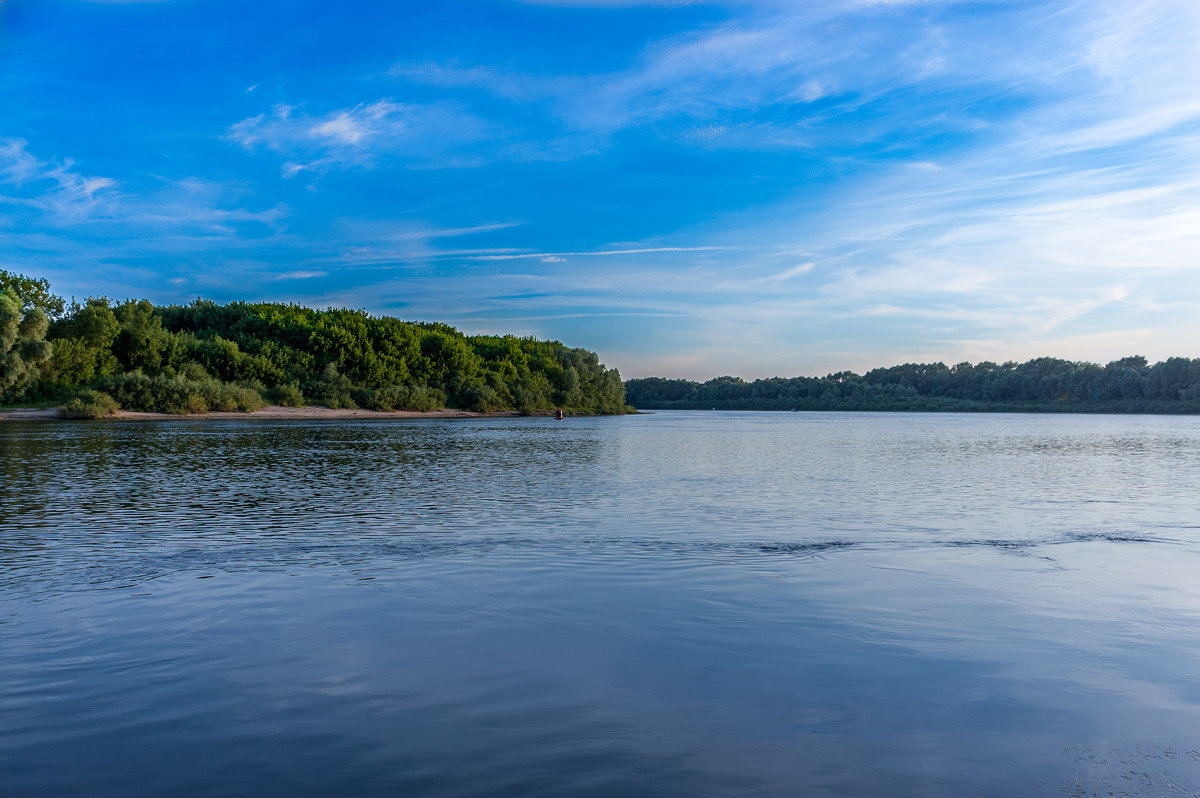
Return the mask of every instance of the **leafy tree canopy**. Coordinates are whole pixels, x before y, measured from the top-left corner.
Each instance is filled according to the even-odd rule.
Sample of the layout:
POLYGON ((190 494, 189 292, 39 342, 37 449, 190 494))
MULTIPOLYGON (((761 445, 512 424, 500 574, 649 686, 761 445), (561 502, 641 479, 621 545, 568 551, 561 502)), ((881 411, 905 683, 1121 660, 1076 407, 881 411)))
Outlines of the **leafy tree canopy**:
POLYGON ((293 304, 236 302, 223 305, 201 299, 187 305, 157 306, 144 299, 119 302, 97 297, 65 307, 46 331, 47 316, 37 303, 54 308, 46 281, 3 273, 25 293, 7 292, 2 314, 8 331, 0 341, 13 356, 5 401, 20 397, 62 399, 86 396, 78 405, 105 408, 110 400, 128 408, 185 412, 221 408, 252 409, 266 402, 293 405, 315 403, 333 407, 427 410, 449 407, 481 411, 513 409, 532 414, 560 407, 579 413, 625 413, 624 386, 617 371, 605 368, 595 353, 556 342, 510 336, 467 336, 445 324, 403 321, 348 309, 317 310, 293 304))
POLYGON ((65 303, 63 298, 51 293, 48 280, 29 277, 0 269, 0 292, 7 291, 16 297, 21 303, 23 309, 38 308, 51 320, 60 318, 65 313, 65 303))
POLYGON ((0 291, 0 400, 9 399, 19 395, 40 376, 51 355, 51 346, 45 339, 48 323, 45 313, 38 307, 25 309, 21 300, 11 290, 0 291))

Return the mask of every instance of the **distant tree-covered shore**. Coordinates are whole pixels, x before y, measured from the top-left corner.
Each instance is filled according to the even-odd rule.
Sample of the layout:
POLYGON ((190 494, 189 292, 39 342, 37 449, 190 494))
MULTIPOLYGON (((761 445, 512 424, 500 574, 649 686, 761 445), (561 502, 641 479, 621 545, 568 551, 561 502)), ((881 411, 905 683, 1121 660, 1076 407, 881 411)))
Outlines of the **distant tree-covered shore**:
POLYGON ((533 413, 561 408, 577 413, 626 413, 621 375, 600 363, 596 353, 550 341, 510 336, 468 336, 442 323, 408 322, 349 309, 316 310, 294 304, 233 302, 226 305, 199 299, 187 305, 156 306, 147 300, 110 301, 107 297, 67 303, 50 292, 47 281, 0 271, 0 403, 62 403, 68 415, 95 418, 118 408, 188 414, 213 410, 255 410, 267 404, 429 411, 449 407, 483 412, 509 410, 533 413))
POLYGON ((641 409, 808 410, 874 411, 1183 413, 1200 414, 1200 360, 1176 357, 1151 365, 1142 356, 1132 356, 1102 365, 1044 357, 1021 363, 908 364, 871 370, 862 375, 845 371, 821 377, 769 378, 750 382, 726 375, 701 383, 687 380, 652 377, 626 381, 626 401, 641 409))

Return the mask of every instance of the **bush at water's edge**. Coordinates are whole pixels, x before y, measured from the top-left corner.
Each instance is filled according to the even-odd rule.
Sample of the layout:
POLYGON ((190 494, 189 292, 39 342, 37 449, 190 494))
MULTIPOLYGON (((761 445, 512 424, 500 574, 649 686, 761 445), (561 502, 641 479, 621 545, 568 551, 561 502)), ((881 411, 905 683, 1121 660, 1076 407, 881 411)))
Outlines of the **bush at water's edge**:
POLYGON ((109 394, 89 389, 83 389, 62 407, 63 417, 70 419, 98 419, 115 414, 119 408, 117 401, 109 394))

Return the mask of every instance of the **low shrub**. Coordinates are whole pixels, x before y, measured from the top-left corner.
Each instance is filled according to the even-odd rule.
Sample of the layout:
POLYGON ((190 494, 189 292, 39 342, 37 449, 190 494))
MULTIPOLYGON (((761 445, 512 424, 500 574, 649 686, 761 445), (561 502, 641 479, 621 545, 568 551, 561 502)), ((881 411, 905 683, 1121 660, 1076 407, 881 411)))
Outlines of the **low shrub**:
POLYGON ((264 404, 261 394, 249 387, 224 383, 211 378, 191 379, 181 375, 170 376, 164 375, 148 376, 138 370, 99 380, 96 387, 112 395, 122 407, 135 410, 181 414, 201 413, 208 411, 232 411, 251 412, 261 408, 264 404))
POLYGON ((419 385, 392 385, 372 391, 363 392, 359 398, 362 405, 371 409, 386 412, 400 410, 428 412, 445 407, 446 396, 440 391, 419 385))
POLYGON ((304 396, 313 403, 334 409, 343 408, 353 408, 357 406, 352 396, 353 386, 349 379, 340 373, 335 364, 330 363, 325 368, 320 378, 306 383, 303 389, 304 396))
POLYGON ((228 412, 253 412, 262 408, 265 403, 261 394, 251 388, 245 386, 225 384, 213 381, 218 387, 205 397, 209 410, 228 412))
POLYGON ((302 407, 306 404, 304 395, 298 382, 291 382, 268 389, 265 393, 265 398, 273 404, 288 407, 302 407))
POLYGON ((71 419, 98 419, 115 414, 119 408, 119 404, 113 397, 106 393, 90 389, 79 390, 61 409, 64 417, 71 419))

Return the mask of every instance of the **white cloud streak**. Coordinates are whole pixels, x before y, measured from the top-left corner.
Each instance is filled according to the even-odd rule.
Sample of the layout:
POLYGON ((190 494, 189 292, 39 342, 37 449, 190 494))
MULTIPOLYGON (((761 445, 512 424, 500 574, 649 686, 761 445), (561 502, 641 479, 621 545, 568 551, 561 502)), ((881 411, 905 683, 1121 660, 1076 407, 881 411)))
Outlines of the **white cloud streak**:
POLYGON ((225 138, 251 151, 262 148, 282 154, 289 159, 281 166, 284 177, 294 177, 304 172, 321 173, 333 167, 372 167, 380 155, 398 156, 418 165, 451 166, 478 163, 478 157, 466 153, 465 146, 486 140, 492 133, 491 127, 453 103, 409 104, 382 99, 312 117, 289 105, 277 105, 270 114, 261 114, 241 120, 228 128, 225 138))
POLYGON ((69 159, 61 162, 41 161, 27 151, 28 143, 22 139, 0 139, 0 185, 8 185, 21 192, 17 195, 0 195, 0 202, 30 207, 46 213, 60 222, 75 222, 87 219, 104 206, 115 200, 117 183, 111 178, 86 176, 77 171, 73 162, 69 159))
POLYGON ((509 253, 501 254, 481 254, 470 257, 475 260, 487 261, 537 259, 546 262, 560 262, 569 257, 623 256, 668 253, 682 253, 705 252, 730 249, 728 247, 706 246, 695 246, 693 247, 654 247, 627 249, 579 251, 509 253))

